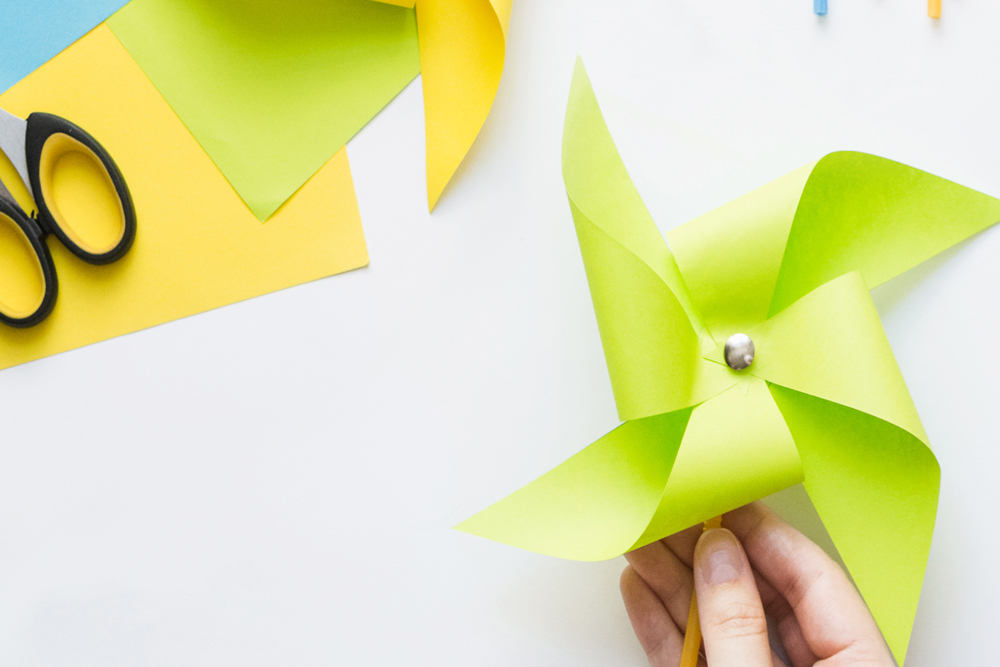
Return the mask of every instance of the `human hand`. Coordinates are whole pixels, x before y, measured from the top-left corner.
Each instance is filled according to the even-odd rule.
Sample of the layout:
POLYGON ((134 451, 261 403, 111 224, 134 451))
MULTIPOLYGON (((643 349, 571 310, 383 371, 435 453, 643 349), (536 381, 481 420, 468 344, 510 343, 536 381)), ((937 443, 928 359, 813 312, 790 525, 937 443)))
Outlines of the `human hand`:
MULTIPOLYGON (((812 542, 780 519, 759 501, 724 515, 723 528, 704 531, 696 526, 626 554, 629 564, 621 575, 621 593, 635 633, 647 656, 651 667, 678 667, 692 591, 697 590, 697 602, 708 667, 786 667, 786 663, 770 647, 765 613, 774 620, 790 667, 893 667, 894 662, 878 628, 861 597, 838 564, 812 542)), ((706 661, 702 656, 698 665, 705 667, 706 661)))

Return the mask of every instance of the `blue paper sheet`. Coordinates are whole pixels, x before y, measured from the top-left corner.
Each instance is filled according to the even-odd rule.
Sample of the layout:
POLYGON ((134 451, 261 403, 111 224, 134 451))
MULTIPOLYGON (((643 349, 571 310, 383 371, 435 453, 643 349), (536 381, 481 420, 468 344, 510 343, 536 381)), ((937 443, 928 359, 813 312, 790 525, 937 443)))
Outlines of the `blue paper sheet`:
POLYGON ((94 28, 126 4, 128 0, 0 0, 0 93, 5 91, 94 28))

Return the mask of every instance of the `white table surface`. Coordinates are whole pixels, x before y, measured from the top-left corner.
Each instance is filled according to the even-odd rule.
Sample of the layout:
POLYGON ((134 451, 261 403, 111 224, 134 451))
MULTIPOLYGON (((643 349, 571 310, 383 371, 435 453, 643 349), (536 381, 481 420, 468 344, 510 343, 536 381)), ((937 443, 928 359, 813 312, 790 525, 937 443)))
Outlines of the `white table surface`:
MULTIPOLYGON (((880 153, 1000 197, 1000 137, 998 80, 1000 4, 990 0, 945 0, 942 21, 930 21, 920 0, 831 0, 827 18, 813 16, 810 1, 515 0, 504 79, 486 127, 433 216, 426 214, 422 99, 419 79, 349 144, 349 152, 371 257, 370 267, 4 371, 0 383, 0 664, 31 667, 426 665, 644 665, 617 592, 622 560, 587 565, 539 556, 453 531, 450 526, 538 476, 617 425, 613 399, 559 167, 563 116, 575 55, 582 55, 627 165, 660 227, 666 230, 829 152, 845 148, 880 153)), ((1000 228, 991 229, 874 292, 884 324, 944 471, 938 522, 908 666, 990 665, 1000 613, 1000 483, 1000 228)))

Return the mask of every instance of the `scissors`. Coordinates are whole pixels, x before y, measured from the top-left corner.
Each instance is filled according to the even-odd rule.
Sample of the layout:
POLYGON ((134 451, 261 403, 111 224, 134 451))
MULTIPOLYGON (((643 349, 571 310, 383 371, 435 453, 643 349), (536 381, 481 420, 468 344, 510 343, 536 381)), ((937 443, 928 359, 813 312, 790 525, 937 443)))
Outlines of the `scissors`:
POLYGON ((58 291, 58 282, 52 257, 44 239, 53 234, 69 251, 90 264, 103 265, 119 260, 131 247, 137 230, 134 205, 122 174, 109 154, 90 134, 66 119, 48 113, 31 113, 26 121, 0 108, 0 149, 7 157, 34 200, 37 210, 28 216, 0 180, 0 322, 19 328, 34 326, 46 318, 54 306, 58 291), (87 197, 79 197, 80 184, 88 186, 87 197))

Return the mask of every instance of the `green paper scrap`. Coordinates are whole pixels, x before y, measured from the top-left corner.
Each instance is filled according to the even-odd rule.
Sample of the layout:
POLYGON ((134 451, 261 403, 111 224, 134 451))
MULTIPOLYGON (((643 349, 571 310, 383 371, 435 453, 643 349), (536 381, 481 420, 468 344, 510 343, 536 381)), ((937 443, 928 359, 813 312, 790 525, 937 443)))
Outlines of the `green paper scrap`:
MULTIPOLYGON (((457 526, 460 530, 542 553, 579 560, 605 560, 789 487, 803 489, 901 665, 905 659, 933 532, 939 488, 938 467, 868 290, 1000 220, 999 200, 901 164, 863 153, 836 152, 672 231, 663 240, 616 151, 581 62, 577 63, 568 105, 563 142, 564 179, 622 425, 556 469, 457 526), (756 344, 754 365, 738 373, 725 365, 721 350, 730 334, 746 332, 756 344)), ((805 494, 784 494, 786 504, 805 494)))
POLYGON ((420 65, 414 10, 367 0, 134 0, 108 20, 112 30, 257 217, 265 221, 419 73, 420 65))

